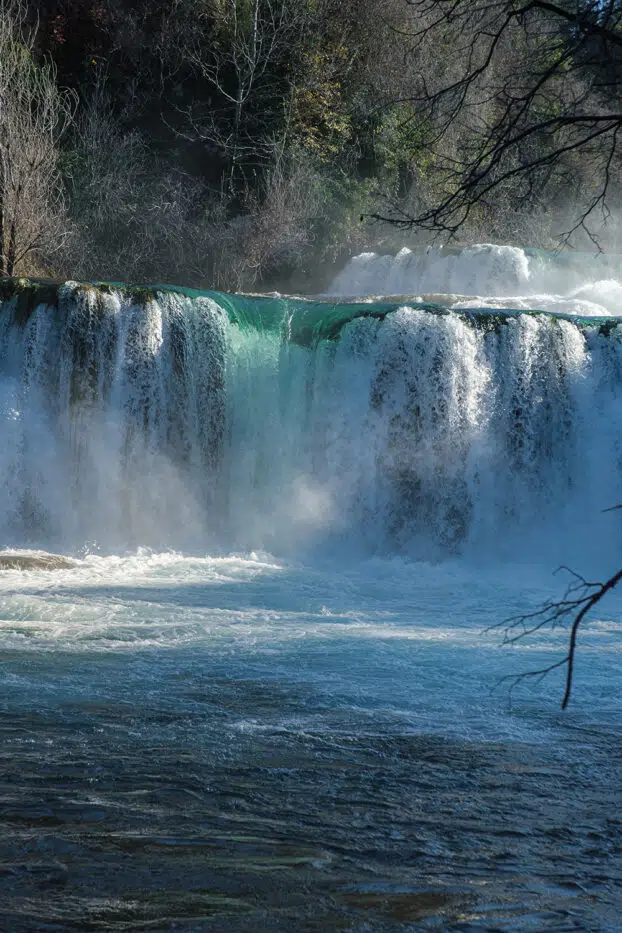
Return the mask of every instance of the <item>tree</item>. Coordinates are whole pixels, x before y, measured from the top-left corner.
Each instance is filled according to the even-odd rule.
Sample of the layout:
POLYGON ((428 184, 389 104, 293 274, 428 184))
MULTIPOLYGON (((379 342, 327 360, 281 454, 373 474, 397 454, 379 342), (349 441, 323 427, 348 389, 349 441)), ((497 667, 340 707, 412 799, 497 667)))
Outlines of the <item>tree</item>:
POLYGON ((58 141, 71 122, 74 111, 74 96, 57 89, 55 68, 49 61, 38 65, 33 56, 34 32, 26 29, 26 9, 22 0, 0 0, 0 275, 13 275, 36 254, 41 258, 60 248, 67 231, 64 203, 64 187, 59 164, 58 141))
POLYGON ((403 98, 413 107, 405 122, 416 122, 419 128, 419 146, 412 151, 414 159, 433 160, 435 179, 433 198, 415 205, 414 211, 394 203, 389 211, 375 216, 401 225, 454 236, 479 212, 493 212, 496 200, 502 199, 506 210, 527 211, 537 207, 545 193, 549 204, 561 206, 562 199, 570 201, 571 217, 565 237, 581 229, 596 243, 597 210, 606 221, 612 199, 618 194, 622 157, 622 0, 435 0, 405 0, 411 11, 411 53, 420 63, 411 92, 403 98), (439 49, 447 52, 446 62, 439 62, 439 49), (578 178, 583 190, 576 197, 578 178))
POLYGON ((252 184, 252 178, 274 164, 275 146, 283 145, 282 137, 288 116, 293 61, 308 18, 307 4, 298 0, 206 0, 198 6, 188 0, 177 0, 173 15, 177 18, 178 62, 202 80, 204 92, 177 108, 177 133, 192 142, 200 142, 208 153, 221 159, 225 166, 224 182, 228 194, 243 194, 252 184), (186 24, 184 30, 179 29, 179 22, 186 24))

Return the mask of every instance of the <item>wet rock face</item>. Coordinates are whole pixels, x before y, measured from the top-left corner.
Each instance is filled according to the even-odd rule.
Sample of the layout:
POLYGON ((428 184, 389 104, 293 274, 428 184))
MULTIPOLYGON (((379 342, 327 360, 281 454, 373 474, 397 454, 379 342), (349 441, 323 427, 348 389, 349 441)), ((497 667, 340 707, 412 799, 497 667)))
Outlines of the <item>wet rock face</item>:
POLYGON ((76 562, 63 556, 49 553, 41 553, 11 552, 7 551, 5 552, 0 552, 0 570, 46 570, 71 569, 77 566, 76 562))

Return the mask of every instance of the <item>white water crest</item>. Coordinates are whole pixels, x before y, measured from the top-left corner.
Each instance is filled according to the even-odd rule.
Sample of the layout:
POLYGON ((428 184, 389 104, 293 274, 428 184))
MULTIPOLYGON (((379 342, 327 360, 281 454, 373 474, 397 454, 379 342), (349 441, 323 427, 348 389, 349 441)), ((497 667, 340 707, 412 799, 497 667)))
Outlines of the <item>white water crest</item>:
POLYGON ((511 246, 481 244, 461 249, 433 247, 417 252, 404 247, 394 256, 367 252, 354 257, 332 283, 328 292, 335 296, 444 295, 451 307, 472 306, 542 310, 585 316, 622 315, 622 257, 603 254, 548 253, 511 246))

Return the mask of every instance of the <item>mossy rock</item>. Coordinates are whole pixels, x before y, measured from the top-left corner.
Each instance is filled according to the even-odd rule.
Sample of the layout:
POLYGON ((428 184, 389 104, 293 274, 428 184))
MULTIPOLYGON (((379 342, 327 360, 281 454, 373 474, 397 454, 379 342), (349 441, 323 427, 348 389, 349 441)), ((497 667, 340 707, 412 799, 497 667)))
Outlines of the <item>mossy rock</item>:
POLYGON ((9 302, 15 299, 14 312, 15 320, 18 325, 25 326, 34 310, 41 304, 57 307, 58 303, 58 293, 61 282, 55 280, 28 278, 0 278, 0 302, 9 302))
POLYGON ((0 551, 0 570, 48 570, 73 569, 77 566, 77 562, 63 556, 44 552, 22 552, 0 551))
POLYGON ((115 292, 121 292, 131 303, 140 307, 144 307, 149 303, 155 299, 158 291, 162 291, 166 289, 148 286, 143 286, 127 285, 122 283, 96 282, 89 286, 80 286, 95 288, 101 293, 108 294, 115 292))
MULTIPOLYGON (((10 278, 0 278, 0 303, 12 303, 15 323, 19 326, 25 326, 36 308, 40 305, 58 308, 60 290, 65 283, 61 281, 35 278, 16 277, 10 278)), ((94 307, 102 314, 104 310, 102 296, 119 290, 131 303, 143 308, 154 299, 157 290, 151 287, 127 285, 112 283, 97 282, 95 283, 74 283, 75 291, 92 292, 99 298, 94 307)))

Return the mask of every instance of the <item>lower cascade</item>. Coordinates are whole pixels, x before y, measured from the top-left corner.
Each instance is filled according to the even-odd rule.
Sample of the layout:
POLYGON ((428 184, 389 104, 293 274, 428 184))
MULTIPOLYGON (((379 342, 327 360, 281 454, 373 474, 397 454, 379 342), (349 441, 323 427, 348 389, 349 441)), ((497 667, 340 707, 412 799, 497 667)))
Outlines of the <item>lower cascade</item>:
MULTIPOLYGON (((0 545, 77 552, 86 545, 108 551, 139 546, 183 548, 295 549, 331 544, 435 559, 452 553, 493 548, 501 535, 507 547, 543 545, 550 536, 589 526, 590 518, 622 499, 620 434, 622 359, 622 318, 545 312, 525 298, 513 310, 506 302, 428 299, 304 299, 198 293, 163 287, 145 289, 22 281, 5 288, 0 314, 0 415, 5 442, 0 453, 0 545)), ((344 272, 334 290, 344 291, 344 272)))

